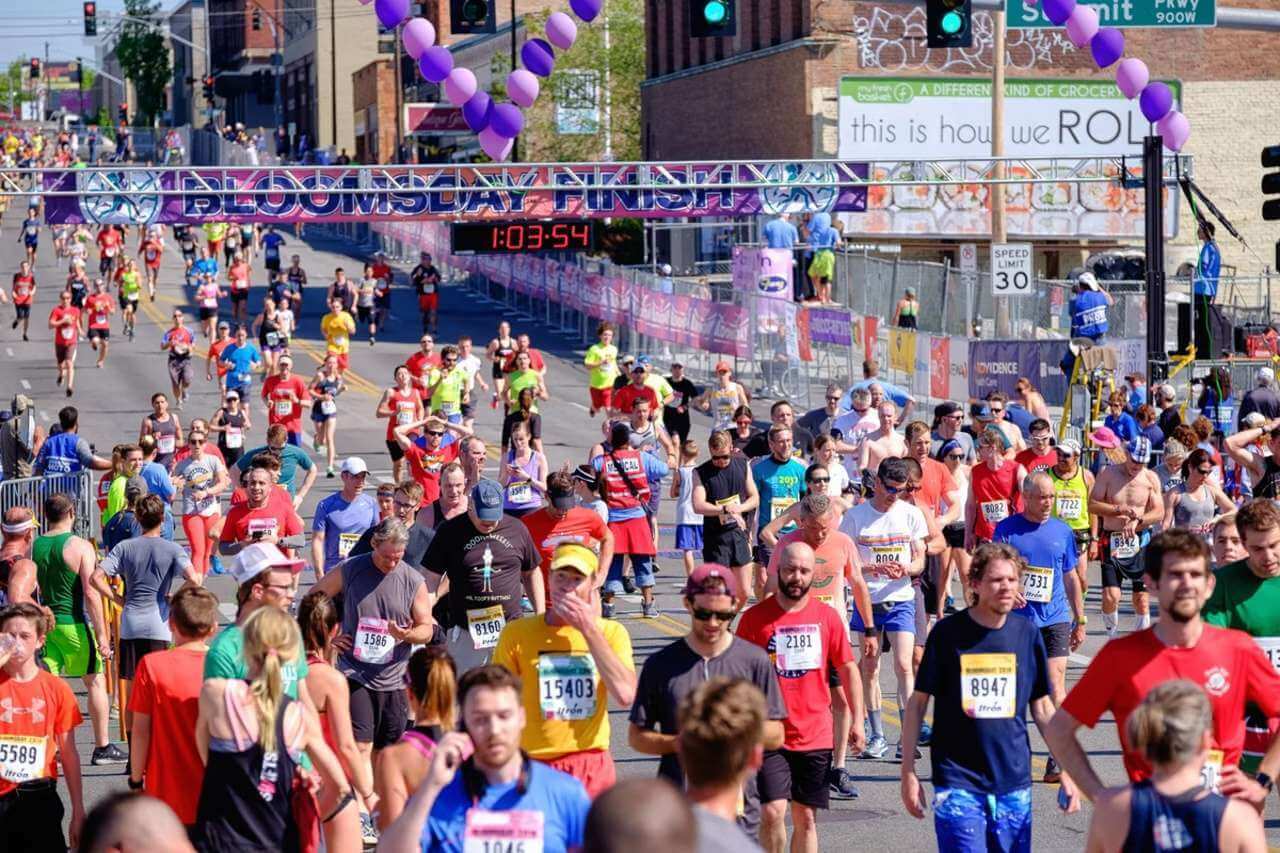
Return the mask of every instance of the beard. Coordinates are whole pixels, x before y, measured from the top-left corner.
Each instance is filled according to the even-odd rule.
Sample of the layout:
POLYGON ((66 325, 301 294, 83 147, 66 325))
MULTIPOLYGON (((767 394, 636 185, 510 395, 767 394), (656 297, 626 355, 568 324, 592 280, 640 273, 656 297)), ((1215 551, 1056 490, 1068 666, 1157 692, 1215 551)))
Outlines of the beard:
POLYGON ((1190 623, 1200 612, 1200 607, 1196 600, 1191 598, 1185 598, 1183 599, 1176 599, 1167 609, 1170 616, 1174 621, 1183 624, 1190 623))
POLYGON ((778 589, 784 596, 793 601, 797 601, 803 598, 811 589, 812 583, 802 584, 800 582, 780 583, 778 589))

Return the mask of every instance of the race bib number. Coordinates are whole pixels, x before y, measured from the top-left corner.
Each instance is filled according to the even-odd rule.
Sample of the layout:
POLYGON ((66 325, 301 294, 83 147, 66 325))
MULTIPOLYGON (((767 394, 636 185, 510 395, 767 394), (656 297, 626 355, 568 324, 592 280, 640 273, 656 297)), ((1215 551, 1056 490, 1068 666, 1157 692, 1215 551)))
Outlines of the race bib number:
POLYGON ((780 517, 787 512, 790 507, 796 503, 796 498, 788 496, 786 497, 772 497, 770 504, 772 513, 770 517, 775 519, 780 517))
POLYGON ((1078 520, 1081 516, 1083 508, 1083 501, 1080 495, 1058 495, 1055 500, 1056 512, 1059 517, 1065 519, 1078 520))
POLYGON ((541 654, 538 660, 538 671, 540 706, 544 720, 586 720, 592 718, 596 712, 598 704, 596 673, 593 659, 587 654, 541 654))
POLYGON ((203 298, 202 303, 203 307, 210 309, 216 309, 218 305, 218 300, 216 296, 207 296, 203 298))
POLYGON ((778 626, 775 636, 775 651, 778 671, 808 671, 818 669, 821 664, 823 651, 819 625, 778 626))
POLYGON ((233 375, 236 382, 242 385, 248 385, 252 378, 250 372, 235 372, 233 375))
POLYGON ((532 488, 529 481, 521 481, 508 484, 507 491, 507 497, 509 502, 513 504, 523 504, 531 502, 532 498, 532 488))
POLYGON ((176 435, 172 434, 156 435, 156 440, 157 450, 162 454, 170 454, 174 452, 176 447, 176 435))
POLYGON ((519 810, 494 811, 472 808, 467 811, 465 823, 463 853, 543 853, 544 817, 543 812, 519 810))
POLYGON ((441 413, 447 416, 453 415, 459 413, 459 403, 456 401, 446 400, 448 401, 442 401, 440 408, 441 413))
POLYGON ((36 780, 45 777, 47 738, 42 736, 0 735, 0 777, 10 782, 19 783, 36 780))
POLYGON ((343 334, 333 339, 333 344, 339 348, 344 348, 348 346, 349 338, 343 334))
POLYGON ((116 254, 117 250, 113 247, 107 247, 104 251, 105 255, 109 258, 113 258, 116 254))
POLYGON ((332 400, 322 400, 320 404, 320 409, 323 415, 330 416, 336 414, 336 402, 332 400))
POLYGON ((1005 500, 981 502, 980 506, 983 517, 990 523, 994 524, 1008 517, 1009 513, 1009 503, 1005 500))
POLYGON ((466 614, 469 632, 475 649, 488 649, 496 647, 499 637, 505 625, 505 617, 503 609, 499 604, 491 607, 467 610, 466 614))
POLYGON ((1028 565, 1022 576, 1022 592, 1024 597, 1028 602, 1043 603, 1050 603, 1052 596, 1054 572, 1049 568, 1028 565))
POLYGON ((74 340, 76 333, 74 326, 65 325, 61 327, 60 332, 61 338, 65 341, 69 341, 74 340))
POLYGON ((879 565, 897 562, 905 567, 911 563, 908 546, 900 545, 890 546, 870 546, 872 565, 879 565))
POLYGON ((238 427, 226 427, 225 442, 227 448, 232 449, 237 449, 243 446, 244 442, 244 438, 242 429, 238 427))
POLYGON ((1280 672, 1280 637, 1255 637, 1255 641, 1260 648, 1267 657, 1274 669, 1280 672))
POLYGON ((967 715, 976 719, 992 719, 1013 718, 1016 699, 1016 656, 1012 653, 961 654, 961 688, 962 708, 967 715))
POLYGON ((107 324, 108 320, 108 315, 104 313, 98 313, 93 315, 93 321, 95 325, 103 325, 107 324))
POLYGON ((362 617, 358 623, 356 637, 353 646, 353 655, 356 660, 370 664, 384 664, 390 659, 396 642, 388 630, 388 620, 371 617, 362 617))
POLYGON ((1207 753, 1206 759, 1201 772, 1201 779, 1203 787, 1218 794, 1225 756, 1222 750, 1210 749, 1207 753))
POLYGON ((400 426, 411 423, 414 418, 415 408, 413 404, 401 403, 396 412, 395 418, 397 426, 400 426))
POLYGON ((247 520, 246 529, 250 539, 260 536, 274 535, 277 530, 277 521, 273 518, 252 518, 247 520))
POLYGON ((266 333, 265 337, 267 345, 270 347, 275 347, 279 345, 280 341, 280 337, 279 332, 271 331, 266 333))
POLYGON ((340 558, 346 559, 354 546, 360 540, 360 534, 356 533, 340 533, 338 543, 338 554, 340 558))
POLYGON ((1112 533, 1110 540, 1110 550, 1113 557, 1124 559, 1133 557, 1138 553, 1139 547, 1139 540, 1136 534, 1127 535, 1112 533))
POLYGON ((277 417, 286 418, 292 414, 293 408, 293 403, 288 400, 277 400, 274 405, 275 413, 277 417))

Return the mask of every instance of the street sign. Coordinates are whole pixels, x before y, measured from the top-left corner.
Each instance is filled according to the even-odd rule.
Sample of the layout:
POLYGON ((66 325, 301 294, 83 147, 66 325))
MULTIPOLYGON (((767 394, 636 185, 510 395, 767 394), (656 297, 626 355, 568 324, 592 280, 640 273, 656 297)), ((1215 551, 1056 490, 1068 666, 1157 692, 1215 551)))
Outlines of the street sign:
POLYGON ((977 245, 973 243, 962 243, 959 247, 959 269, 963 272, 974 272, 977 268, 977 245))
MULTIPOLYGON (((1139 28, 1216 27, 1216 0, 1108 0, 1101 2, 1090 1, 1086 3, 1097 11, 1101 25, 1105 27, 1139 28)), ((1051 28, 1056 26, 1042 14, 1040 0, 1006 0, 1007 29, 1024 29, 1051 28)))
POLYGON ((993 292, 996 297, 1028 296, 1033 294, 1033 261, 1031 244, 1019 243, 993 244, 991 248, 991 267, 993 292))

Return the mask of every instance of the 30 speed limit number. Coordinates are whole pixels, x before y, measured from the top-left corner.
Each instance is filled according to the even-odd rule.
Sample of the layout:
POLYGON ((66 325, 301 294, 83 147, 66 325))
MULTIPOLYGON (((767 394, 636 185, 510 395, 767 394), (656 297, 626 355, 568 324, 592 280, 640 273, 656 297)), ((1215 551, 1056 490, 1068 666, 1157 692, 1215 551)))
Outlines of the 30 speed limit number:
POLYGON ((1033 294, 1033 257, 1031 244, 1013 243, 991 245, 991 266, 993 291, 995 296, 1025 296, 1033 294))

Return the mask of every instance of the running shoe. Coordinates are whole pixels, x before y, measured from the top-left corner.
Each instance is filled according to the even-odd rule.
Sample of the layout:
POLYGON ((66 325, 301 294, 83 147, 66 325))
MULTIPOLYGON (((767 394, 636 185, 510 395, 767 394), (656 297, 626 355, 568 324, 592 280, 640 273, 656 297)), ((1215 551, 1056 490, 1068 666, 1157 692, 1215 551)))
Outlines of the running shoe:
POLYGON ((602 602, 602 617, 605 618, 610 619, 614 618, 616 611, 616 605, 612 602, 602 602))
POLYGON ((122 764, 127 763, 129 759, 128 753, 123 751, 112 742, 107 745, 102 747, 95 747, 91 756, 91 764, 95 766, 105 765, 122 764))
POLYGON ((929 746, 931 742, 933 732, 931 726, 926 722, 922 722, 919 737, 918 744, 921 746, 929 746))
POLYGON ((859 756, 860 759, 880 759, 884 758, 888 751, 887 741, 882 735, 873 737, 868 740, 867 745, 859 756))
POLYGON ((1061 768, 1054 758, 1050 755, 1046 763, 1046 768, 1043 777, 1043 782, 1047 784, 1056 784, 1060 782, 1062 774, 1061 768))
MULTIPOLYGON (((903 756, 902 744, 900 740, 895 752, 895 760, 901 761, 903 756)), ((922 754, 920 750, 917 746, 914 752, 914 757, 917 759, 922 759, 922 754)))
POLYGON ((635 594, 638 590, 631 577, 623 575, 622 582, 624 593, 630 595, 635 594))
POLYGON ((369 846, 376 845, 378 841, 378 834, 371 815, 367 813, 361 813, 360 818, 361 825, 362 841, 364 845, 369 846))
POLYGON ((336 473, 334 467, 330 466, 327 468, 326 477, 329 478, 334 478, 336 473))
POLYGON ((216 553, 210 556, 210 575, 220 575, 224 573, 225 569, 219 557, 216 553))
POLYGON ((656 601, 642 603, 642 614, 643 618, 656 619, 660 614, 660 612, 656 601))
POLYGON ((830 768, 827 772, 827 781, 830 791, 830 796, 835 799, 857 799, 860 794, 858 788, 853 784, 847 771, 842 768, 830 768))

